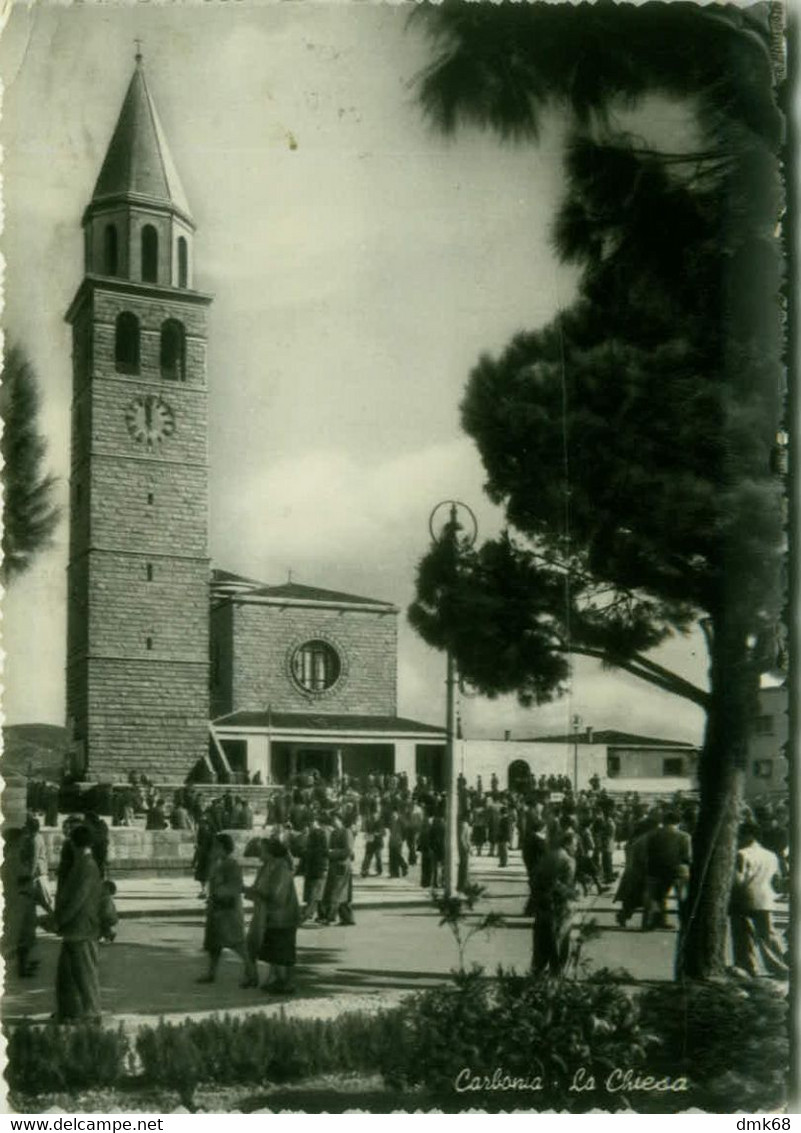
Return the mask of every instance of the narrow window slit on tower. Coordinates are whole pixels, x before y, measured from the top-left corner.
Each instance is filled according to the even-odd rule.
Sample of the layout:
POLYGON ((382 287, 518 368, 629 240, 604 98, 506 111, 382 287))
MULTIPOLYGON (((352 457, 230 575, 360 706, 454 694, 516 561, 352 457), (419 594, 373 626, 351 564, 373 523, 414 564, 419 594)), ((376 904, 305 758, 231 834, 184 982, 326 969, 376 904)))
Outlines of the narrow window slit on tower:
POLYGON ((181 236, 177 241, 178 265, 178 287, 183 288, 188 288, 188 246, 186 238, 181 236))
POLYGON ((147 581, 149 582, 153 580, 153 563, 147 563, 146 568, 146 573, 147 581))
POLYGON ((104 262, 105 274, 109 276, 116 276, 118 273, 118 253, 117 230, 115 224, 108 224, 105 229, 104 236, 104 262))
POLYGON ((153 646, 153 640, 152 636, 146 636, 146 650, 152 650, 153 646))
POLYGON ((145 225, 141 232, 141 277, 143 282, 157 283, 158 279, 158 233, 153 225, 145 225))
POLYGON ((149 505, 153 505, 154 503, 154 493, 152 492, 148 492, 147 495, 147 504, 149 505))

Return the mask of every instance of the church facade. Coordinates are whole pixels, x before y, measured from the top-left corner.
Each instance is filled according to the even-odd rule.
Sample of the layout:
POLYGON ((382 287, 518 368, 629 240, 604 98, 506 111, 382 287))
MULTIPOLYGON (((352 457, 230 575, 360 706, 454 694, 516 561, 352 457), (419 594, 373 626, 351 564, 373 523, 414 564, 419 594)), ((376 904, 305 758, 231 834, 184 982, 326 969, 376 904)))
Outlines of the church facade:
POLYGON ((199 765, 224 778, 282 781, 295 771, 314 767, 323 774, 429 770, 441 760, 443 729, 397 717, 397 609, 389 603, 290 583, 273 587, 221 571, 211 572, 208 551, 208 420, 206 354, 207 316, 212 297, 194 289, 194 223, 137 54, 136 66, 92 196, 84 214, 84 277, 66 316, 73 330, 73 371, 67 641, 67 713, 74 770, 90 780, 121 781, 134 769, 158 781, 180 782, 199 765))

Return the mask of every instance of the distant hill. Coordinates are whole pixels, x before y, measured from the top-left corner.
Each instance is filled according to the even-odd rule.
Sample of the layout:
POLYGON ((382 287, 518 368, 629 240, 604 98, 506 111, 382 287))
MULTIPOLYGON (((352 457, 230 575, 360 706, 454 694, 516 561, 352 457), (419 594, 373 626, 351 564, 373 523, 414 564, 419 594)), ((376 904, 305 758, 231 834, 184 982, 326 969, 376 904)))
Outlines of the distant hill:
POLYGON ((68 742, 66 728, 47 724, 22 724, 3 727, 3 750, 0 759, 0 770, 4 778, 14 775, 57 781, 61 775, 68 742))

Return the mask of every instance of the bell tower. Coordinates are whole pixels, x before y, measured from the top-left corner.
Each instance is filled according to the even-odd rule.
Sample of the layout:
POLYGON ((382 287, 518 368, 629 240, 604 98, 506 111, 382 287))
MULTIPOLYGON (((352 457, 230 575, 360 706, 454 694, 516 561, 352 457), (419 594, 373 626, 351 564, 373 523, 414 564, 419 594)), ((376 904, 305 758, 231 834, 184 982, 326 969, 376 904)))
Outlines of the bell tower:
POLYGON ((206 324, 211 297, 193 290, 195 225, 146 82, 141 53, 137 52, 135 69, 91 199, 83 215, 85 275, 66 316, 73 333, 73 376, 67 652, 67 716, 79 767, 92 780, 120 780, 133 768, 157 780, 181 781, 208 749, 208 632, 209 610, 206 324))

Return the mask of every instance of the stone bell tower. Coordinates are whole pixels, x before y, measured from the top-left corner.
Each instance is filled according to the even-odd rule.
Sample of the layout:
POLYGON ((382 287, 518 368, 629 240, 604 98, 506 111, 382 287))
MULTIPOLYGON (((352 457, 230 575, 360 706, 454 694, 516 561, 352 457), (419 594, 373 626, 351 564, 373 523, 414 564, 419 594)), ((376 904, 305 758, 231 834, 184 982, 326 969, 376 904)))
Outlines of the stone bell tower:
POLYGON ((92 781, 123 779, 133 768, 157 780, 181 781, 208 749, 208 632, 209 610, 206 322, 211 297, 193 290, 195 226, 146 82, 141 54, 137 54, 135 69, 91 199, 83 215, 85 274, 66 316, 73 333, 72 439, 68 587, 67 712, 78 767, 92 781))

